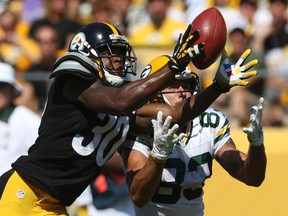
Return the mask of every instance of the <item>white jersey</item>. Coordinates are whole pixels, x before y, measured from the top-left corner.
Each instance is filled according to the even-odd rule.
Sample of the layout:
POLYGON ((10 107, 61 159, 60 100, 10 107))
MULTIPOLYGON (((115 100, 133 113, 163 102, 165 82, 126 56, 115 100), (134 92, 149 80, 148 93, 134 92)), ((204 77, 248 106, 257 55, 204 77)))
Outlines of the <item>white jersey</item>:
MULTIPOLYGON (((227 141, 230 137, 230 124, 226 117, 219 111, 209 108, 198 117, 188 124, 185 137, 180 143, 176 145, 166 161, 161 180, 158 188, 151 201, 142 208, 138 208, 134 206, 136 215, 147 216, 163 215, 170 216, 174 215, 181 216, 183 215, 200 216, 204 214, 203 191, 204 181, 212 175, 212 161, 215 157, 216 153, 227 141)), ((141 152, 148 158, 152 147, 146 142, 140 139, 128 140, 124 147, 132 148, 141 152)))
POLYGON ((8 170, 11 169, 11 163, 15 161, 19 156, 23 155, 27 155, 28 150, 30 146, 34 143, 38 135, 38 128, 40 124, 40 117, 35 113, 26 107, 22 106, 17 106, 9 116, 6 120, 0 119, 0 175, 1 175, 8 170))

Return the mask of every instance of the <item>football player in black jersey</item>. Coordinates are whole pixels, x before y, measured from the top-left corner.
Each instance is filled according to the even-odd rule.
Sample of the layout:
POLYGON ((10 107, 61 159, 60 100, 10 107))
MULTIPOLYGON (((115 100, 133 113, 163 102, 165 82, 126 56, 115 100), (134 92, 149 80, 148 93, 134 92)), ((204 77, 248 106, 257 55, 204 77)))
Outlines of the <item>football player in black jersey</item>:
MULTIPOLYGON (((126 73, 135 74, 136 57, 126 38, 113 26, 107 23, 96 22, 84 26, 75 34, 70 43, 68 52, 58 59, 53 66, 51 76, 54 80, 51 86, 39 129, 39 136, 29 150, 27 155, 19 157, 12 165, 12 169, 3 174, 0 179, 0 215, 68 215, 65 207, 71 205, 74 201, 98 174, 105 163, 125 140, 130 124, 135 122, 134 112, 152 98, 168 83, 187 75, 182 73, 193 57, 203 51, 203 44, 192 45, 199 36, 199 31, 191 32, 191 24, 182 36, 181 34, 172 56, 167 63, 150 76, 133 82, 125 82, 126 73)), ((190 110, 194 103, 199 105, 193 111, 192 115, 197 116, 209 106, 222 92, 217 81, 206 90, 206 94, 196 100, 191 96, 190 110)))

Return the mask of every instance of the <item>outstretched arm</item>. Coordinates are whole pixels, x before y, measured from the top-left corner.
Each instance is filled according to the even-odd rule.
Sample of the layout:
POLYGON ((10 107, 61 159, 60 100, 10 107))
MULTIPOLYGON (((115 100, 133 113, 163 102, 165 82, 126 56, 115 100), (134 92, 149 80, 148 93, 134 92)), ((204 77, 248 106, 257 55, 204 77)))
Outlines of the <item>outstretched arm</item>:
POLYGON ((157 115, 157 120, 152 120, 154 131, 153 147, 148 158, 138 151, 132 150, 123 154, 124 161, 127 170, 126 175, 128 186, 130 190, 131 198, 135 205, 139 207, 143 207, 146 203, 150 201, 156 190, 161 179, 162 173, 168 155, 172 152, 173 146, 183 138, 184 134, 180 134, 179 136, 175 136, 175 133, 178 129, 178 125, 176 124, 171 128, 169 129, 172 120, 170 116, 167 117, 163 124, 163 114, 160 110, 157 115))
POLYGON ((202 91, 202 92, 192 96, 182 103, 178 103, 177 106, 178 107, 161 104, 146 104, 138 110, 137 109, 136 124, 144 130, 145 126, 148 131, 150 125, 148 125, 149 121, 145 120, 145 118, 154 118, 158 110, 162 110, 165 116, 172 116, 174 123, 181 125, 188 121, 193 119, 198 116, 203 112, 223 93, 229 92, 232 87, 239 86, 244 86, 249 84, 248 78, 256 75, 258 71, 249 71, 252 67, 258 63, 257 59, 253 60, 246 64, 245 63, 246 58, 250 55, 251 51, 250 49, 247 49, 242 55, 239 59, 235 65, 230 65, 228 61, 226 50, 223 51, 218 69, 215 76, 214 82, 207 88, 202 91))
POLYGON ((158 187, 158 183, 160 182, 162 174, 163 169, 165 164, 156 162, 150 155, 147 159, 140 151, 134 150, 130 151, 126 149, 124 153, 127 154, 121 157, 127 157, 126 168, 127 169, 126 174, 126 180, 129 188, 131 199, 136 206, 140 208, 144 206, 148 202, 149 202, 156 191, 158 187))
POLYGON ((267 162, 265 150, 263 142, 262 118, 262 114, 264 98, 260 98, 258 106, 253 106, 251 110, 250 120, 250 124, 249 128, 244 128, 243 130, 247 135, 250 144, 247 155, 237 150, 235 145, 232 139, 229 139, 227 142, 217 153, 216 159, 227 172, 232 176, 242 182, 248 185, 257 187, 261 185, 265 178, 266 164, 267 162))
POLYGON ((103 85, 99 79, 92 83, 74 76, 66 77, 63 88, 63 93, 66 97, 72 101, 81 103, 91 110, 97 112, 101 112, 114 115, 126 115, 137 109, 146 103, 150 99, 165 85, 175 78, 173 74, 167 64, 158 71, 158 72, 147 78, 131 82, 122 86, 118 88, 103 85))
POLYGON ((80 102, 88 108, 96 112, 102 112, 115 115, 126 115, 139 108, 156 95, 159 90, 163 89, 163 87, 171 81, 175 79, 175 75, 182 71, 194 57, 203 51, 203 44, 196 45, 192 46, 199 36, 198 30, 191 34, 192 27, 190 24, 183 35, 181 33, 178 42, 175 47, 172 57, 166 64, 149 77, 128 83, 118 88, 108 86, 104 86, 100 80, 98 80, 94 83, 88 82, 80 79, 76 77, 67 79, 64 83, 63 90, 64 95, 69 99, 76 102, 80 102))
POLYGON ((200 93, 193 95, 185 101, 181 103, 177 103, 177 106, 172 106, 165 104, 154 103, 146 104, 137 110, 136 125, 142 129, 142 130, 151 128, 150 122, 151 118, 155 118, 157 111, 162 110, 165 117, 172 116, 173 122, 179 124, 180 127, 188 121, 193 119, 200 115, 204 111, 220 96, 222 92, 218 90, 217 85, 214 83, 210 85, 210 86, 200 93))

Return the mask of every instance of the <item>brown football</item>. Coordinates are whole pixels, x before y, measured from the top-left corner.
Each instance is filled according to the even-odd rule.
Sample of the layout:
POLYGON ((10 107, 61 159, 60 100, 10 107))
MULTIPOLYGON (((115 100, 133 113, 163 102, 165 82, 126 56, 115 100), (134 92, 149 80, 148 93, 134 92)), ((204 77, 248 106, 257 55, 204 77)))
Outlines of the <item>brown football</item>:
POLYGON ((204 48, 204 52, 192 59, 193 64, 199 69, 206 69, 215 62, 222 52, 225 46, 227 37, 227 29, 225 21, 220 11, 217 8, 213 7, 205 10, 198 15, 192 22, 192 31, 193 33, 196 29, 200 29, 199 35, 201 36, 197 39, 193 45, 203 42, 205 43, 204 48))

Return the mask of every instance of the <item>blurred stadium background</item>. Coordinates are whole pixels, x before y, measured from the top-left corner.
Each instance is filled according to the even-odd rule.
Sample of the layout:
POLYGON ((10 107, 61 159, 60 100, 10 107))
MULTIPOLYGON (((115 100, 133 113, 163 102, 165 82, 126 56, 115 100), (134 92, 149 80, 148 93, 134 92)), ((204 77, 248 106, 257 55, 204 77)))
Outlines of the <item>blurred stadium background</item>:
MULTIPOLYGON (((286 216, 288 211, 288 173, 285 166, 288 164, 288 128, 276 128, 264 127, 264 140, 267 156, 267 162, 266 179, 260 187, 256 188, 247 186, 230 177, 217 163, 213 162, 213 174, 211 178, 207 180, 204 189, 205 192, 204 199, 206 207, 205 215, 210 216, 226 216, 230 215, 237 216, 286 216)), ((248 148, 248 143, 245 135, 240 128, 236 130, 232 130, 232 136, 239 149, 246 152, 248 148)))

